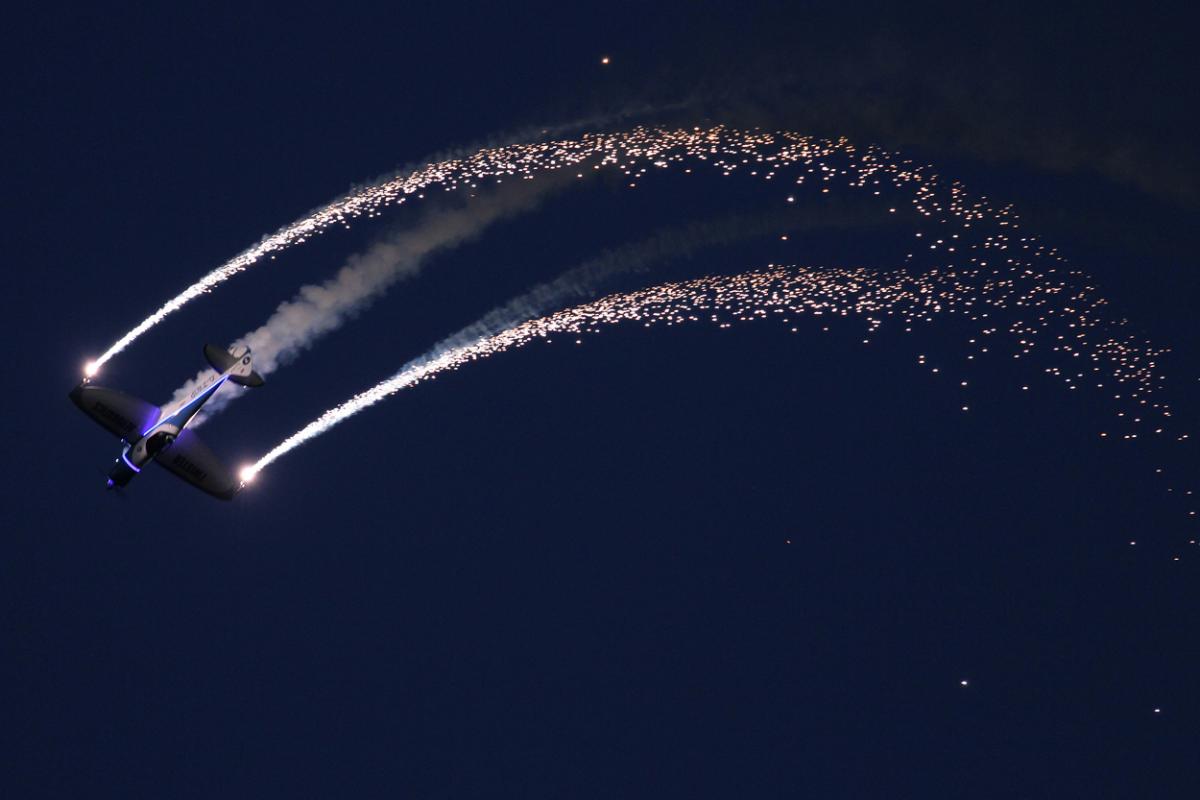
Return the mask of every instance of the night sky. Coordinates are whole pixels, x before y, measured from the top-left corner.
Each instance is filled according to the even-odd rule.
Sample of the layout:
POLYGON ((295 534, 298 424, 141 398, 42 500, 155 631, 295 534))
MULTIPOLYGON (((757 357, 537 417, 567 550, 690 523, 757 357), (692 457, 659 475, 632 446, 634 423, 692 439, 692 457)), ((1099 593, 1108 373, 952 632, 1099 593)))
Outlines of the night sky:
MULTIPOLYGON (((0 574, 0 797, 442 797, 1193 798, 1198 796, 1200 557, 1195 449, 1098 437, 1114 423, 1108 392, 1067 390, 1032 363, 967 358, 962 321, 937 321, 908 336, 886 326, 864 347, 861 323, 643 328, 631 324, 507 352, 402 392, 270 465, 230 504, 211 499, 155 467, 121 493, 104 491, 104 474, 121 446, 67 401, 86 362, 199 276, 312 209, 383 174, 494 144, 650 125, 782 129, 885 146, 1004 206, 1083 271, 1135 333, 1174 351, 1160 362, 1177 432, 1200 431, 1194 232, 1199 230, 1194 28, 1167 10, 1097 16, 1093 7, 891 9, 746 3, 322 5, 265 11, 200 7, 118 13, 70 3, 5 15, 3 109, 6 390, 0 574)), ((745 234, 616 278, 605 292, 777 264, 898 268, 912 227, 846 195, 799 197, 789 237, 746 232, 781 206, 759 181, 670 173, 630 187, 616 175, 565 187, 428 262, 199 431, 231 466, 251 462, 295 430, 500 304, 580 263, 665 233, 728 226, 745 234)), ((357 252, 465 204, 456 194, 387 210, 265 260, 173 315, 105 365, 96 381, 160 403, 204 364, 200 350, 258 326, 302 285, 323 282, 357 252)))

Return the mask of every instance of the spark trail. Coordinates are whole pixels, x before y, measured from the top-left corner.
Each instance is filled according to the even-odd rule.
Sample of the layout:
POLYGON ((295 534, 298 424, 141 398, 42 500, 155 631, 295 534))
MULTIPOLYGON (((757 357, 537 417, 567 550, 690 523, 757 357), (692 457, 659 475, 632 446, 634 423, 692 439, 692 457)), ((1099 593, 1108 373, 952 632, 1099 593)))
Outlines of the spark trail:
POLYGON ((89 377, 162 320, 251 266, 338 226, 349 227, 354 220, 378 218, 389 206, 400 205, 435 191, 475 190, 484 185, 511 180, 531 179, 538 174, 562 170, 615 169, 631 180, 631 187, 651 169, 661 169, 687 161, 707 165, 727 175, 739 170, 773 179, 777 168, 805 164, 820 182, 847 175, 861 187, 880 184, 879 175, 900 183, 921 181, 920 173, 875 147, 861 155, 845 140, 822 140, 787 132, 739 131, 720 126, 714 128, 662 129, 638 128, 628 132, 589 134, 577 138, 485 148, 469 156, 448 158, 400 173, 355 190, 284 227, 214 269, 170 299, 86 366, 89 377), (855 162, 848 168, 826 164, 837 157, 855 162))
MULTIPOLYGON (((247 482, 264 468, 297 447, 326 432, 352 416, 405 389, 472 362, 557 335, 580 336, 626 322, 650 327, 705 322, 728 328, 732 323, 774 319, 794 327, 800 317, 860 317, 873 333, 890 317, 908 329, 939 314, 953 312, 972 304, 973 298, 963 296, 957 276, 944 274, 915 276, 903 270, 773 267, 728 277, 714 276, 666 284, 612 296, 530 320, 492 334, 481 334, 468 343, 470 328, 403 367, 398 373, 331 409, 275 446, 241 474, 247 482)), ((1052 287, 1042 283, 1036 287, 996 286, 993 304, 1004 298, 1019 305, 1027 301, 1034 307, 1050 306, 1050 299, 1062 293, 1068 303, 1080 303, 1088 298, 1063 284, 1052 287)), ((1132 364, 1117 343, 1102 352, 1115 357, 1096 369, 1110 368, 1118 381, 1146 382, 1147 375, 1132 364)))

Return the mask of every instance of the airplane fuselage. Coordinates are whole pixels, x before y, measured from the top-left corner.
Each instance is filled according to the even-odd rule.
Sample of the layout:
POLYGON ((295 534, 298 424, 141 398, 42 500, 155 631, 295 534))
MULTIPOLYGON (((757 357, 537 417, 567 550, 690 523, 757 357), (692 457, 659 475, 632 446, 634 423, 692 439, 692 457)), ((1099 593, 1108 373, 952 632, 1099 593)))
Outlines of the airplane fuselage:
POLYGON ((231 374, 229 370, 221 374, 214 373, 192 392, 188 398, 170 410, 165 410, 160 420, 133 441, 126 441, 120 455, 107 475, 107 484, 109 488, 126 486, 133 478, 165 448, 170 445, 204 405, 228 379, 231 374))

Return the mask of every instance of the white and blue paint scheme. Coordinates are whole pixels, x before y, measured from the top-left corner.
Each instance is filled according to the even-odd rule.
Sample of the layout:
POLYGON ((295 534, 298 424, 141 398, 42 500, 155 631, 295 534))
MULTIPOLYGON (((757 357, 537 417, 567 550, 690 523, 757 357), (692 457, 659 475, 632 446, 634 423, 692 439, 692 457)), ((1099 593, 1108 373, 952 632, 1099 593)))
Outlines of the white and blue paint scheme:
POLYGON ((124 446, 107 479, 108 488, 125 487, 149 462, 154 461, 198 488, 221 499, 231 499, 243 485, 187 427, 205 403, 228 381, 253 388, 264 384, 262 377, 253 371, 249 347, 236 346, 227 350, 207 344, 203 353, 215 371, 185 399, 170 407, 158 407, 118 391, 92 385, 87 379, 70 393, 71 400, 93 419, 123 440, 124 446))

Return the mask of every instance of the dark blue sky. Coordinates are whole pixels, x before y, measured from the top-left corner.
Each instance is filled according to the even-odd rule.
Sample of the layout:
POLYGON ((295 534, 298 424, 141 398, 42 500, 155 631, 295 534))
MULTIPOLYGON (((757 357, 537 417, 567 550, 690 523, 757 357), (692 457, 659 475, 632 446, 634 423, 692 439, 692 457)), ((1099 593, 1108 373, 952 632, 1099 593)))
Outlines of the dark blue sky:
MULTIPOLYGON (((578 347, 563 342, 505 354, 399 396, 278 462, 231 504, 217 503, 157 469, 139 477, 122 500, 101 488, 117 444, 66 401, 85 361, 199 275, 349 186, 449 148, 564 120, 650 108, 643 121, 787 127, 897 147, 997 201, 1010 201, 1154 341, 1177 348, 1164 367, 1183 426, 1197 417, 1194 92, 1195 57, 1181 18, 1080 13, 811 11, 792 4, 661 5, 318 6, 271 13, 204 8, 119 14, 66 4, 5 20, 5 330, 10 352, 0 572, 1 794, 7 797, 777 797, 1194 797, 1196 733, 1197 527, 1152 472, 1196 476, 1188 453, 1119 448, 1095 438, 1112 410, 1098 394, 1064 391, 1006 364, 976 367, 966 416, 959 391, 912 365, 916 351, 961 348, 953 327, 860 345, 857 327, 795 337, 768 326, 611 331, 578 347)), ((445 255, 203 430, 213 449, 238 464, 495 305, 563 268, 668 227, 762 210, 754 191, 662 178, 631 196, 603 180, 445 255)), ((159 402, 200 366, 203 342, 230 340, 407 216, 402 208, 373 228, 335 233, 249 272, 170 319, 107 366, 102 381, 159 402)), ((664 267, 663 277, 778 262, 867 264, 896 258, 888 229, 844 226, 788 241, 751 242, 664 267)))

